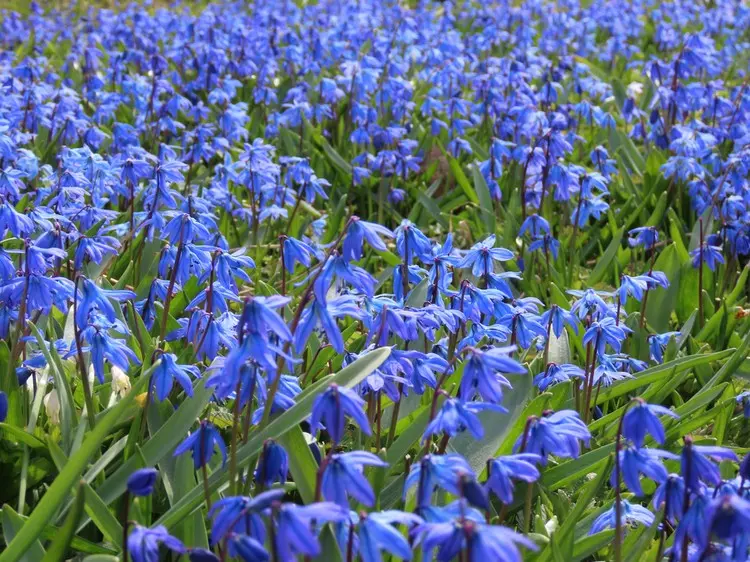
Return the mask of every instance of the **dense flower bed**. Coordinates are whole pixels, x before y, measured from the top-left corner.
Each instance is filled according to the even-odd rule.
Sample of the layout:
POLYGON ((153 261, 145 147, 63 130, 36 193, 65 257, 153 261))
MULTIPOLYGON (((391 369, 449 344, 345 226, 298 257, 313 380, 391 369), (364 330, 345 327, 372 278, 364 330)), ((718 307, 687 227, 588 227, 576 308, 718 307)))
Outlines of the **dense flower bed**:
POLYGON ((436 560, 442 562, 599 560, 744 561, 750 546, 750 459, 748 447, 750 325, 747 304, 750 245, 750 92, 747 88, 750 7, 733 0, 686 2, 535 0, 516 2, 279 1, 240 3, 54 8, 32 2, 23 13, 0 11, 0 461, 3 545, 0 562, 55 560, 327 561, 436 560))

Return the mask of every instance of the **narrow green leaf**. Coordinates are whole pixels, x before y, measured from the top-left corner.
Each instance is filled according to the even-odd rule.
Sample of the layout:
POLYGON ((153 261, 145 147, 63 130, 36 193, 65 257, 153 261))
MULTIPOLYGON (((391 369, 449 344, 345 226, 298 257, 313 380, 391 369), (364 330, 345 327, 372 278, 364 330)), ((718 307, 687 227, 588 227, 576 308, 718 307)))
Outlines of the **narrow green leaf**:
POLYGON ((617 252, 620 247, 624 230, 620 229, 613 237, 609 245, 597 262, 587 281, 588 285, 592 286, 603 279, 604 275, 609 271, 610 264, 617 254, 617 252))
POLYGON ((35 325, 29 321, 28 324, 46 361, 49 366, 55 381, 60 407, 60 428, 64 445, 64 450, 69 452, 72 441, 74 427, 77 423, 77 415, 70 386, 65 372, 61 365, 58 356, 58 362, 53 359, 52 352, 55 352, 54 347, 50 348, 35 325))
MULTIPOLYGON (((2 509, 2 523, 4 539, 7 544, 12 544, 20 534, 25 533, 25 521, 19 514, 8 505, 4 505, 2 509)), ((13 558, 14 562, 37 562, 43 559, 45 555, 45 551, 40 541, 35 536, 30 542, 27 550, 13 558)), ((7 548, 0 557, 0 558, 7 553, 7 548)))
POLYGON ((494 234, 496 229, 496 223, 493 200, 490 193, 487 183, 478 166, 472 165, 472 173, 474 186, 479 202, 479 211, 480 217, 485 227, 487 234, 494 234))
POLYGON ((46 447, 45 443, 40 440, 36 437, 20 428, 0 422, 0 434, 5 434, 6 437, 12 437, 14 440, 24 444, 34 449, 46 447))
POLYGON ((63 562, 66 558, 66 554, 75 535, 76 526, 77 522, 80 517, 84 507, 84 493, 83 489, 84 483, 81 481, 76 492, 73 507, 68 513, 64 524, 49 546, 42 562, 63 562))

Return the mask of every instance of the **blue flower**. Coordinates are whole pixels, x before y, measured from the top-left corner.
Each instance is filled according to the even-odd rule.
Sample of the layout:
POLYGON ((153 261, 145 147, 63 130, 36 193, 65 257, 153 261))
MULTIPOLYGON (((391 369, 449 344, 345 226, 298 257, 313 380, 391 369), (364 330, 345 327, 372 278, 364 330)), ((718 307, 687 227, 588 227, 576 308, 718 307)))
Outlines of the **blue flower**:
POLYGON ((541 324, 548 326, 551 324, 552 330, 556 337, 560 338, 566 324, 573 330, 575 334, 578 334, 578 318, 570 311, 566 310, 554 303, 549 309, 542 314, 541 319, 541 324))
POLYGON ((369 507, 373 506, 375 502, 375 495, 367 479, 363 473, 363 466, 385 467, 389 465, 371 452, 360 451, 331 455, 326 461, 321 486, 323 495, 326 499, 334 502, 344 508, 349 507, 348 499, 350 495, 359 502, 369 507))
POLYGON ((538 455, 530 453, 520 453, 520 454, 501 456, 489 461, 488 466, 488 477, 486 485, 506 505, 513 503, 514 480, 521 480, 529 483, 536 482, 540 476, 540 472, 536 465, 542 463, 542 458, 538 455))
POLYGON ((576 458, 580 452, 580 440, 587 446, 591 436, 585 423, 580 418, 577 412, 570 410, 562 410, 558 412, 548 414, 540 418, 533 418, 527 421, 527 431, 519 436, 514 446, 514 451, 527 452, 539 455, 542 459, 542 465, 546 465, 548 455, 552 454, 561 457, 569 457, 576 458))
POLYGON ((529 252, 540 250, 546 254, 551 252, 553 259, 557 259, 560 246, 560 242, 555 238, 548 234, 537 238, 532 241, 528 248, 529 252))
POLYGON ((647 433, 651 435, 657 443, 664 444, 665 440, 665 432, 659 417, 661 415, 668 415, 675 419, 680 419, 676 413, 661 405, 649 404, 640 399, 636 399, 625 414, 623 418, 622 433, 623 437, 633 442, 636 447, 642 447, 647 433))
POLYGON ((617 292, 618 297, 621 304, 624 305, 627 303, 628 296, 633 296, 637 301, 641 302, 648 288, 651 280, 648 276, 639 276, 633 277, 622 274, 620 280, 620 286, 617 292))
POLYGON ((332 347, 339 353, 344 353, 344 341, 335 319, 342 316, 348 316, 359 319, 363 319, 365 314, 358 305, 353 296, 349 295, 344 295, 324 302, 319 301, 317 297, 313 297, 311 302, 303 311, 293 337, 294 347, 297 353, 302 352, 314 328, 319 325, 323 328, 332 347))
POLYGON ((723 264, 725 261, 720 247, 704 243, 703 245, 696 248, 690 252, 692 266, 695 268, 699 268, 704 264, 708 266, 711 271, 715 270, 717 264, 723 264))
POLYGON ((134 562, 159 562, 160 558, 159 553, 159 544, 161 543, 172 551, 178 554, 183 554, 186 550, 182 542, 176 538, 170 535, 165 527, 160 525, 152 529, 136 524, 130 533, 127 540, 128 550, 130 556, 134 562))
POLYGON ((322 553, 319 541, 311 528, 313 520, 317 523, 340 522, 348 516, 348 510, 334 503, 326 502, 321 502, 302 506, 289 503, 282 504, 276 513, 276 535, 275 540, 277 552, 281 560, 297 560, 298 555, 317 557, 322 553))
POLYGON ((120 302, 133 299, 137 296, 134 292, 126 290, 107 290, 99 288, 92 280, 85 278, 81 278, 81 282, 79 286, 80 296, 77 305, 76 317, 75 319, 81 330, 87 325, 91 312, 97 311, 104 315, 110 322, 114 322, 117 318, 115 310, 110 301, 112 299, 120 302))
MULTIPOLYGON (((136 355, 124 340, 112 338, 102 324, 98 323, 90 325, 81 332, 81 336, 89 345, 83 347, 81 351, 89 351, 91 355, 91 360, 97 379, 100 383, 104 383, 104 364, 106 358, 112 364, 127 372, 130 366, 130 362, 140 363, 136 355)), ((73 355, 77 349, 75 340, 71 346, 71 350, 67 355, 73 355)), ((119 321, 118 326, 124 329, 119 321)))
POLYGON ((694 492, 699 491, 701 480, 712 487, 718 485, 722 480, 718 466, 711 460, 719 462, 723 460, 738 461, 735 453, 729 449, 717 446, 705 446, 693 445, 691 437, 685 437, 685 442, 681 455, 681 472, 689 491, 694 492))
POLYGON ((680 332, 667 332, 660 334, 653 334, 648 336, 648 342, 649 346, 650 358, 657 363, 663 363, 664 358, 663 355, 665 349, 671 339, 680 337, 680 332))
POLYGON ((231 496, 223 498, 214 503, 207 516, 212 519, 211 532, 211 544, 218 544, 228 535, 232 533, 244 535, 249 535, 262 544, 265 540, 265 528, 260 514, 269 508, 275 502, 279 502, 285 493, 281 488, 260 493, 253 498, 242 496, 231 496))
POLYGON ((659 238, 658 231, 659 230, 654 227, 645 226, 647 227, 639 227, 631 229, 629 232, 630 237, 628 242, 631 247, 642 246, 647 250, 653 248, 659 238))
POLYGON ((455 559, 463 551, 471 552, 471 562, 490 561, 496 561, 521 562, 522 558, 520 546, 533 551, 539 550, 537 545, 524 535, 503 526, 487 525, 467 519, 454 522, 426 523, 417 527, 415 533, 418 542, 422 545, 425 552, 429 552, 435 548, 439 548, 435 558, 439 562, 448 562, 455 559))
POLYGON ((462 475, 475 476, 467 461, 461 456, 457 454, 437 455, 427 454, 417 463, 413 464, 404 484, 404 498, 411 487, 417 486, 417 505, 419 509, 429 506, 434 489, 438 486, 456 496, 462 495, 459 486, 462 475))
POLYGON ((743 414, 745 418, 750 418, 750 391, 744 391, 736 396, 736 400, 737 404, 742 405, 743 409, 743 414))
POLYGON ((546 370, 536 375, 533 381, 540 391, 544 392, 551 386, 575 379, 584 379, 584 370, 577 366, 570 364, 564 364, 548 363, 546 370))
POLYGON ((674 522, 683 515, 684 489, 684 480, 677 474, 669 474, 658 486, 654 492, 652 498, 652 504, 655 510, 667 509, 667 516, 671 522, 674 522))
POLYGON ((483 351, 473 348, 467 348, 466 352, 468 357, 464 365, 464 370, 460 384, 459 395, 464 402, 470 402, 477 393, 485 401, 497 404, 501 403, 503 394, 502 386, 511 387, 510 383, 501 373, 523 374, 527 372, 525 367, 507 355, 513 352, 513 347, 501 347, 483 351))
POLYGON ((155 486, 158 475, 158 471, 153 468, 146 468, 137 470, 130 475, 127 481, 127 488, 130 494, 137 496, 148 496, 152 494, 155 486))
MULTIPOLYGON (((665 481, 668 474, 662 463, 661 458, 676 459, 680 457, 669 452, 654 449, 631 447, 625 447, 619 451, 618 460, 622 478, 626 486, 637 496, 642 496, 643 492, 639 477, 641 473, 658 483, 665 481)), ((617 469, 612 472, 610 482, 613 487, 618 486, 617 469)))
MULTIPOLYGON (((638 504, 632 504, 623 498, 621 501, 621 509, 622 523, 624 527, 639 524, 648 527, 654 522, 654 515, 646 508, 638 504)), ((595 519, 589 531, 589 535, 595 534, 608 529, 612 529, 616 527, 616 507, 614 503, 610 508, 605 511, 595 519)))
POLYGON ((371 435, 369 423, 363 410, 364 402, 354 391, 332 384, 316 398, 313 404, 310 420, 311 433, 315 434, 324 425, 335 444, 340 443, 345 431, 345 416, 349 415, 366 435, 371 435))
POLYGON ((217 446, 222 456, 222 461, 225 465, 227 458, 227 451, 223 440, 218 430, 210 423, 204 420, 200 424, 199 428, 188 436, 175 450, 173 456, 178 456, 191 449, 194 465, 196 470, 204 465, 208 464, 214 453, 214 448, 217 446))
MULTIPOLYGON (((193 548, 189 550, 188 557, 190 562, 218 562, 221 560, 215 554, 208 550, 201 548, 193 548)), ((237 555, 235 550, 234 555, 237 555)), ((258 562, 262 562, 259 559, 258 562)))
POLYGON ((171 391, 175 380, 179 383, 188 397, 193 397, 193 391, 191 377, 196 378, 201 375, 197 367, 190 365, 181 365, 177 364, 177 356, 170 353, 163 353, 159 359, 159 363, 155 368, 152 374, 152 383, 155 388, 155 393, 158 400, 161 401, 165 400, 171 391))
POLYGON ((716 496, 708 503, 704 515, 711 532, 719 539, 730 543, 741 536, 746 539, 750 529, 750 501, 735 494, 726 493, 716 496))
POLYGON ((460 268, 471 268, 471 273, 476 277, 480 277, 487 276, 494 271, 494 262, 508 261, 514 258, 513 252, 504 248, 494 248, 496 238, 494 234, 473 246, 456 266, 460 268))
POLYGON ((238 333, 244 332, 260 334, 265 339, 269 331, 273 332, 275 336, 284 341, 288 341, 292 340, 292 335, 283 319, 275 310, 284 306, 290 302, 290 298, 277 295, 267 297, 254 297, 247 299, 237 327, 238 333))
POLYGON ((229 554, 240 559, 244 562, 265 562, 269 560, 269 556, 262 543, 250 536, 231 534, 227 543, 229 554))
POLYGON ((422 518, 414 514, 393 510, 369 513, 360 520, 358 532, 358 553, 363 562, 381 562, 382 558, 380 554, 380 550, 385 550, 394 556, 409 561, 412 557, 412 549, 408 541, 393 525, 395 523, 412 526, 423 523, 422 518))
POLYGON ((315 250, 308 243, 284 235, 283 242, 283 257, 284 267, 290 272, 294 271, 295 263, 300 263, 306 267, 310 267, 311 263, 311 257, 315 255, 315 250))
POLYGON ((342 255, 346 261, 358 261, 362 256, 362 251, 363 241, 366 241, 371 247, 377 251, 384 251, 387 249, 380 236, 391 238, 395 235, 387 228, 378 224, 360 220, 358 217, 352 217, 349 223, 343 243, 342 248, 342 255))
POLYGON ((525 219, 520 228, 518 235, 522 236, 528 232, 531 237, 534 238, 544 234, 549 234, 551 233, 549 222, 538 214, 531 214, 525 219))
POLYGON ((412 223, 408 220, 404 219, 395 231, 396 241, 396 247, 399 254, 404 259, 406 263, 410 264, 415 257, 426 263, 430 262, 432 255, 432 245, 429 239, 412 223))
POLYGON ((465 403, 456 398, 447 398, 433 419, 426 428, 422 438, 423 443, 431 436, 443 432, 452 437, 467 429, 476 440, 483 438, 484 432, 478 413, 484 410, 492 410, 497 412, 508 413, 507 409, 497 404, 474 402, 465 403))
POLYGON ((9 406, 7 394, 0 390, 0 424, 6 420, 9 406))
POLYGON ((592 345, 598 356, 605 354, 606 348, 606 344, 609 344, 615 351, 619 353, 621 346, 627 335, 632 330, 622 325, 618 325, 614 319, 609 316, 597 321, 593 321, 584 334, 583 339, 584 345, 592 345))
POLYGON ((284 448, 273 440, 268 440, 264 444, 254 475, 256 481, 265 487, 270 487, 274 482, 285 483, 287 479, 289 461, 288 456, 284 448))

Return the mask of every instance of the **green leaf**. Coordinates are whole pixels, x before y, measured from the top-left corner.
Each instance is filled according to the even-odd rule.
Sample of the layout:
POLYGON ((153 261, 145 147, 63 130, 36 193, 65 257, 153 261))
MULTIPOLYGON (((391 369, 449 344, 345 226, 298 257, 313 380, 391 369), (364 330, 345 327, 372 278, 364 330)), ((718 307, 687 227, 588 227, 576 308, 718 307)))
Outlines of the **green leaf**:
POLYGON ((0 562, 16 562, 31 548, 67 497, 76 482, 85 469, 91 457, 100 447, 120 418, 122 414, 131 404, 136 394, 140 393, 148 378, 142 378, 125 398, 108 410, 106 414, 97 424, 93 430, 88 433, 81 446, 71 457, 42 497, 21 531, 17 534, 0 555, 0 562))
POLYGON ((441 147, 441 149, 445 155, 449 163, 451 170, 456 181, 464 192, 468 199, 475 204, 479 204, 479 199, 474 189, 471 185, 462 168, 460 162, 451 156, 441 147))
MULTIPOLYGON (((25 522, 23 518, 14 510, 9 505, 4 505, 2 509, 2 519, 3 533, 6 543, 10 543, 23 531, 25 522)), ((17 562, 36 562, 43 559, 45 555, 45 551, 40 541, 36 539, 31 542, 28 550, 14 560, 17 562)))
POLYGON ((572 559, 575 562, 581 561, 593 556, 598 551, 613 543, 615 529, 608 529, 592 535, 586 535, 575 542, 573 550, 572 559))
POLYGON ((711 353, 682 357, 663 364, 657 365, 635 374, 634 378, 620 381, 601 392, 595 404, 601 404, 613 398, 629 393, 667 377, 685 370, 694 368, 700 365, 704 365, 713 361, 719 361, 735 353, 735 349, 730 349, 711 353))
POLYGON ((66 559, 66 554, 75 535, 76 525, 83 511, 84 503, 84 499, 83 482, 80 482, 76 492, 73 507, 69 512, 63 525, 49 546, 42 562, 61 562, 66 559))
POLYGON ((38 448, 45 448, 46 446, 43 442, 33 435, 20 428, 0 422, 0 434, 4 433, 12 437, 17 441, 35 449, 38 448))
MULTIPOLYGON (((315 398, 332 383, 349 388, 354 387, 382 364, 388 357, 391 351, 390 347, 383 347, 368 353, 343 369, 331 379, 326 379, 323 384, 316 384, 314 390, 310 390, 291 407, 274 420, 261 431, 256 432, 247 443, 237 449, 237 467, 242 468, 258 455, 262 448, 263 442, 268 439, 278 439, 296 426, 309 416, 315 398)), ((203 500, 203 487, 199 484, 183 496, 156 523, 171 528, 200 506, 203 500)), ((228 479, 228 471, 216 471, 209 478, 209 491, 215 492, 226 487, 228 479)))
MULTIPOLYGON (((121 546, 122 534, 122 526, 112 514, 107 506, 85 480, 81 480, 80 486, 82 487, 84 500, 84 509, 88 515, 109 542, 116 545, 121 546)), ((49 442, 49 449, 53 460, 57 467, 61 471, 68 461, 64 453, 55 442, 49 442)), ((76 509, 77 496, 72 505, 72 509, 76 509)), ((76 525, 80 519, 80 513, 75 519, 76 525)))
POLYGON ((496 229, 496 222, 493 201, 488 186, 484 177, 477 166, 473 165, 472 170, 474 185, 479 202, 479 213, 486 230, 487 234, 494 234, 496 229))
POLYGON ((313 503, 315 499, 316 478, 318 467, 312 452, 309 447, 302 431, 301 427, 297 425, 281 436, 278 441, 284 448, 288 454, 289 460, 289 469, 302 499, 305 504, 313 503))
POLYGON ((704 393, 708 391, 713 387, 729 379, 739 368, 747 357, 750 346, 750 332, 744 338, 740 347, 735 350, 730 349, 725 352, 732 352, 731 357, 701 389, 698 394, 704 393))
POLYGON ((60 427, 65 451, 69 453, 72 442, 73 429, 77 422, 77 416, 71 390, 67 377, 54 347, 48 345, 35 325, 30 320, 27 324, 30 328, 37 341, 37 343, 53 375, 60 405, 60 427))
POLYGON ((603 279, 609 268, 610 264, 617 254, 617 252, 620 247, 624 231, 621 227, 614 236, 606 250, 598 260, 594 268, 587 281, 588 285, 592 286, 603 279))
POLYGON ((542 483, 550 490, 555 490, 570 484, 589 473, 594 473, 599 474, 599 470, 594 468, 605 459, 610 453, 614 452, 615 444, 611 443, 588 452, 575 459, 569 460, 546 470, 542 477, 542 483))

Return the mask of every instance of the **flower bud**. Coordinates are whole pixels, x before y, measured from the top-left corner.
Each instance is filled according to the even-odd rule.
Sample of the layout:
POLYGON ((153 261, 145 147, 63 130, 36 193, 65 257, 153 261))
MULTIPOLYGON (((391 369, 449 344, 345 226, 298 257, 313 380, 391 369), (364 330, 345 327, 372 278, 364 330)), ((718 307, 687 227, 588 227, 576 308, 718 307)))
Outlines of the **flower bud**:
POLYGON ((137 470, 131 474, 127 481, 127 488, 130 494, 137 496, 147 496, 152 494, 155 486, 158 475, 158 471, 153 468, 146 468, 137 470))

